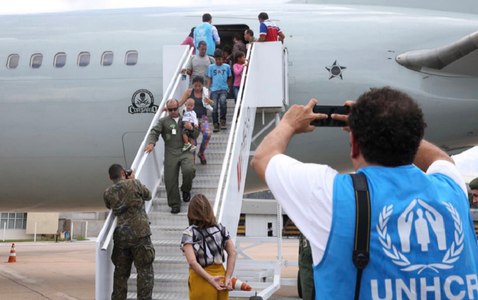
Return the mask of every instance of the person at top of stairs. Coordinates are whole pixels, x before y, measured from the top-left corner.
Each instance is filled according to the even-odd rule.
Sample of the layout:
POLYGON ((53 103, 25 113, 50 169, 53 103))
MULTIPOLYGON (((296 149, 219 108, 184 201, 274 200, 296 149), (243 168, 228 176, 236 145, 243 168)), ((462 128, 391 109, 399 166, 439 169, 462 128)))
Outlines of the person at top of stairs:
POLYGON ((167 107, 169 115, 159 119, 158 124, 152 128, 148 138, 148 144, 143 151, 150 153, 154 148, 160 134, 164 141, 165 148, 164 171, 164 180, 167 194, 168 204, 171 208, 171 213, 176 214, 180 212, 181 199, 180 198, 178 184, 179 169, 181 168, 183 179, 181 189, 183 196, 183 201, 187 203, 190 199, 190 193, 192 186, 192 182, 195 176, 196 170, 193 163, 193 154, 188 151, 182 151, 183 143, 181 132, 184 127, 191 131, 192 138, 196 139, 199 135, 199 130, 188 123, 183 124, 180 122, 179 103, 176 99, 171 99, 167 101, 167 107))
POLYGON ((181 244, 181 248, 185 254, 190 267, 188 284, 190 300, 224 300, 229 299, 228 291, 233 289, 232 280, 232 275, 234 270, 236 258, 236 250, 227 230, 223 225, 217 222, 211 206, 207 197, 201 194, 197 194, 192 199, 188 209, 188 216, 189 226, 183 233, 181 244), (224 251, 228 253, 227 264, 227 269, 225 270, 223 264, 225 260, 224 251))

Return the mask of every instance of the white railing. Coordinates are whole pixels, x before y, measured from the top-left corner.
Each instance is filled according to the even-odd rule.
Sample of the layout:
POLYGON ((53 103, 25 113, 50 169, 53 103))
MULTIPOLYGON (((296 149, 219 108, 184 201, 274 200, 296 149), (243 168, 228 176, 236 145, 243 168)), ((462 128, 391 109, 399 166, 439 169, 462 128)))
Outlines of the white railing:
MULTIPOLYGON (((174 57, 179 58, 178 63, 171 80, 167 88, 163 94, 163 98, 153 119, 138 150, 137 154, 131 167, 135 172, 135 177, 141 181, 152 193, 153 198, 156 194, 164 172, 164 143, 159 139, 154 149, 150 154, 145 154, 144 149, 148 143, 148 137, 151 130, 166 113, 162 110, 168 100, 178 93, 182 95, 177 89, 181 79, 180 70, 186 67, 187 63, 191 56, 193 50, 186 46, 169 46, 164 48, 163 55, 163 62, 165 57, 170 60, 174 57)), ((110 299, 113 286, 113 275, 114 267, 110 259, 112 250, 111 242, 117 223, 117 219, 110 211, 103 227, 97 239, 96 246, 96 284, 95 288, 96 300, 110 299)), ((152 205, 152 201, 147 201, 145 209, 149 213, 152 205)), ((184 84, 182 87, 184 93, 184 84)))
POLYGON ((289 56, 287 47, 284 47, 283 52, 283 67, 284 73, 283 80, 284 96, 283 105, 287 107, 289 106, 289 86, 288 82, 289 72, 289 60, 288 56, 289 56))
MULTIPOLYGON (((231 160, 232 154, 231 149, 233 146, 233 139, 235 142, 235 133, 237 133, 236 125, 237 126, 241 120, 235 121, 238 117, 239 118, 238 114, 243 111, 242 107, 244 103, 243 98, 243 93, 245 86, 246 77, 249 66, 252 62, 251 56, 255 48, 256 47, 252 47, 250 51, 248 51, 246 56, 247 66, 244 67, 243 74, 240 85, 233 115, 233 119, 231 123, 231 130, 228 139, 227 146, 224 158, 218 187, 214 204, 214 214, 218 217, 218 221, 221 222, 220 218, 220 214, 222 206, 223 194, 224 187, 225 187, 223 183, 227 184, 228 180, 225 182, 225 176, 231 172, 227 168, 231 160)), ((228 229, 231 230, 232 228, 228 229)))
POLYGON ((228 229, 233 241, 235 240, 242 201, 249 158, 251 140, 256 114, 257 107, 276 108, 283 108, 284 102, 288 103, 288 88, 283 86, 288 85, 287 75, 288 71, 288 61, 287 50, 279 43, 256 43, 248 53, 249 67, 245 67, 244 72, 248 76, 243 76, 233 117, 232 124, 222 168, 217 192, 214 205, 214 212, 218 220, 228 229))
MULTIPOLYGON (((247 77, 243 76, 234 113, 229 137, 214 205, 214 212, 219 222, 228 228, 232 241, 236 241, 238 224, 242 203, 246 175, 248 167, 250 148, 256 115, 256 109, 261 108, 274 108, 270 111, 276 111, 288 104, 288 82, 287 78, 288 70, 288 61, 287 50, 278 44, 266 43, 254 44, 249 58, 249 68, 244 70, 245 75, 247 71, 247 77), (264 76, 265 73, 272 76, 264 76), (247 80, 247 84, 243 83, 247 80)), ((259 295, 267 299, 280 287, 280 269, 282 264, 281 241, 279 241, 279 257, 277 261, 237 261, 236 268, 239 277, 243 274, 256 273, 251 269, 256 269, 260 265, 271 278, 272 282, 265 283, 249 282, 253 287, 261 289, 259 295), (245 272, 239 271, 245 269, 251 270, 245 272)), ((234 291, 230 296, 239 297, 250 297, 252 292, 234 291)), ((278 226, 281 227, 281 217, 280 209, 278 206, 278 226)), ((275 123, 279 118, 280 114, 276 113, 275 123)))

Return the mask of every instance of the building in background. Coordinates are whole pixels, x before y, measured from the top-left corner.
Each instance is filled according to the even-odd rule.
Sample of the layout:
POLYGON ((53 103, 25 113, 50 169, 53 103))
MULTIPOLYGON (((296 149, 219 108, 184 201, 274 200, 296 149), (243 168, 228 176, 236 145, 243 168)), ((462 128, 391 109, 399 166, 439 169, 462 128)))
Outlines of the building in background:
MULTIPOLYGON (((278 235, 277 230, 278 226, 277 209, 277 202, 271 192, 269 190, 265 191, 253 193, 244 195, 240 218, 238 226, 238 236, 255 237, 275 237, 278 235)), ((285 211, 282 208, 282 237, 299 237, 300 232, 295 225, 292 220, 290 220, 285 211)))
POLYGON ((74 237, 82 237, 86 238, 97 237, 106 219, 107 212, 71 213, 18 213, 4 212, 0 214, 0 241, 7 240, 25 240, 34 239, 35 231, 37 235, 37 240, 41 240, 41 237, 54 238, 58 230, 61 233, 68 232, 70 237, 72 232, 74 237))

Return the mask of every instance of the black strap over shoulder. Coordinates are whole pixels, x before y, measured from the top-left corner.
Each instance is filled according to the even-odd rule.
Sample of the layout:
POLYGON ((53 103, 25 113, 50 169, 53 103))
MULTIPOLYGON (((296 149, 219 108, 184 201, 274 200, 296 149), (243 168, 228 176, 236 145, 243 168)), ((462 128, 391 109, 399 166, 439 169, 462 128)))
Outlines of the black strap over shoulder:
POLYGON ((369 261, 370 229, 371 231, 371 209, 370 198, 366 176, 362 173, 351 174, 354 188, 356 203, 356 219, 355 234, 353 255, 352 258, 353 262, 357 269, 357 275, 355 295, 354 299, 357 300, 359 299, 362 271, 367 265, 369 261))

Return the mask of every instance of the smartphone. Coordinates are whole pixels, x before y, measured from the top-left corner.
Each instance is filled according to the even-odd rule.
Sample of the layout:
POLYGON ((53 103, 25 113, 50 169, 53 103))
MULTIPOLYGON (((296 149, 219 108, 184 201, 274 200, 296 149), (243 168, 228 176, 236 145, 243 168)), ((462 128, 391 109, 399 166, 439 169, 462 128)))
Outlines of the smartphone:
POLYGON ((318 113, 327 114, 329 118, 325 119, 317 120, 312 121, 310 125, 316 126, 327 127, 343 127, 347 126, 347 123, 343 121, 339 121, 331 118, 331 114, 339 114, 348 115, 349 111, 349 106, 334 106, 320 105, 316 105, 318 106, 314 106, 313 111, 314 113, 318 113))
POLYGON ((130 169, 124 169, 124 171, 126 179, 128 179, 132 174, 132 170, 130 169))

